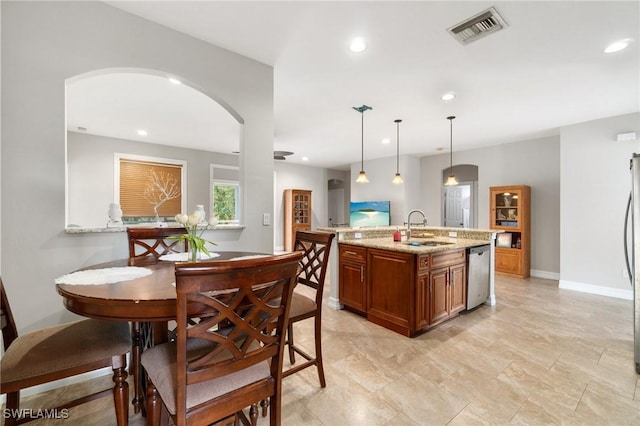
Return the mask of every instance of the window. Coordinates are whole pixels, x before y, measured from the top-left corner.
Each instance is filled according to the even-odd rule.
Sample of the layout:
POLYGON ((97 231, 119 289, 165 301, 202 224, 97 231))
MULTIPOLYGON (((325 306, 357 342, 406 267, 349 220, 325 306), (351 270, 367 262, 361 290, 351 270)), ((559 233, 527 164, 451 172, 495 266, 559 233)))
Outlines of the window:
POLYGON ((239 168, 235 166, 215 165, 211 165, 212 187, 212 211, 220 223, 240 223, 240 195, 239 168))
POLYGON ((184 192, 186 162, 150 157, 135 156, 123 154, 116 154, 115 162, 116 202, 120 204, 123 214, 123 222, 129 224, 171 220, 179 213, 183 212, 185 200, 184 192))

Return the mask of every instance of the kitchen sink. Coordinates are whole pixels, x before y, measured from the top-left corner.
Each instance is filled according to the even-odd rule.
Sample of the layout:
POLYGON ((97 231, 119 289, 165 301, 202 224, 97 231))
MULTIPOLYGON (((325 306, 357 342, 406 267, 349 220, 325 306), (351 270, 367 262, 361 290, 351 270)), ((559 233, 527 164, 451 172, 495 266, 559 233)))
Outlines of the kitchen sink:
POLYGON ((414 246, 437 246, 450 245, 454 244, 453 242, 435 241, 417 241, 413 240, 413 241, 404 242, 403 244, 414 246))

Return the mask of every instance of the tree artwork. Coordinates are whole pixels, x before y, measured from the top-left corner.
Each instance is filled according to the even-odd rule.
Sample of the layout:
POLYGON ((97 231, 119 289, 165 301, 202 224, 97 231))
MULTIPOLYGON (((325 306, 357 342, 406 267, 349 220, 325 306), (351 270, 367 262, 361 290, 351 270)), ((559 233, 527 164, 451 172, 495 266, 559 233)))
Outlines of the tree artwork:
POLYGON ((158 172, 155 169, 151 168, 148 173, 148 180, 149 182, 143 194, 143 198, 151 203, 156 217, 156 220, 159 221, 159 215, 158 208, 167 201, 180 197, 181 193, 181 189, 176 178, 162 171, 158 172))

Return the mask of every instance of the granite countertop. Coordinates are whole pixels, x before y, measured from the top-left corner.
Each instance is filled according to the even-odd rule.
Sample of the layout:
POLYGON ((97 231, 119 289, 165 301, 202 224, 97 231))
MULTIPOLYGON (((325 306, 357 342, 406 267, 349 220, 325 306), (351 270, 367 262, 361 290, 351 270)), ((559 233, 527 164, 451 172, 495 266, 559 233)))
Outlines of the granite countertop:
POLYGON ((416 254, 427 254, 457 249, 467 248, 489 244, 491 242, 484 240, 479 240, 459 238, 438 237, 428 238, 412 238, 411 242, 426 242, 430 241, 441 242, 448 242, 453 244, 430 246, 421 245, 417 246, 410 245, 405 242, 394 242, 391 237, 385 237, 383 238, 368 238, 339 241, 340 244, 345 244, 400 252, 416 254))
MULTIPOLYGON (((408 226, 404 225, 402 226, 386 226, 364 227, 319 227, 316 229, 327 232, 336 232, 381 231, 389 231, 393 232, 397 229, 406 230, 408 226)), ((467 228, 457 228, 426 225, 428 226, 415 225, 410 228, 415 231, 449 232, 453 231, 458 232, 488 233, 503 232, 503 231, 491 229, 467 228)))

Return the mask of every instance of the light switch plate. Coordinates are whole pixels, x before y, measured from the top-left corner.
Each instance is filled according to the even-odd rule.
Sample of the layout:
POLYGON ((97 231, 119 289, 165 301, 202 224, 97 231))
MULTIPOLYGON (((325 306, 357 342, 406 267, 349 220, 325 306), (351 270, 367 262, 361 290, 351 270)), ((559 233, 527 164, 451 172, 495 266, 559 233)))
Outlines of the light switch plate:
POLYGON ((270 225, 270 214, 268 213, 264 213, 263 216, 263 225, 266 226, 270 225))

